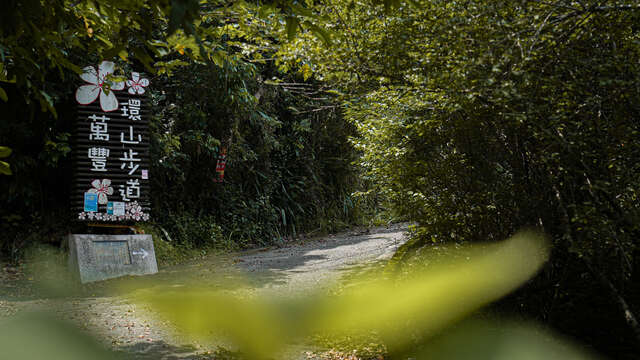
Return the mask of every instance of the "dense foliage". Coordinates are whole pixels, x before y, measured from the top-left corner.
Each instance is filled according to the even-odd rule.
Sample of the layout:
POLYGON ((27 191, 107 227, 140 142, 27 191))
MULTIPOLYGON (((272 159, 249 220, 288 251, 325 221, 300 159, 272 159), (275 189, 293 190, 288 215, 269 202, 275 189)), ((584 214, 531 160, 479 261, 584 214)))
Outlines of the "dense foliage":
POLYGON ((318 78, 335 84, 344 93, 343 112, 357 126, 360 136, 354 143, 364 153, 361 162, 394 209, 418 223, 417 235, 406 250, 418 249, 432 242, 500 239, 525 226, 539 227, 554 239, 554 258, 535 282, 514 300, 528 311, 573 333, 586 332, 589 341, 620 348, 640 341, 640 328, 633 314, 638 312, 638 236, 640 232, 640 146, 638 114, 640 109, 640 7, 619 1, 557 1, 548 3, 528 1, 429 1, 405 3, 391 11, 358 1, 333 2, 320 7, 334 33, 333 47, 327 49, 311 38, 301 38, 282 52, 284 57, 306 56, 318 78), (626 340, 602 337, 595 323, 627 335, 626 340), (600 317, 591 307, 607 307, 600 317))
POLYGON ((154 113, 151 126, 153 227, 148 229, 175 248, 233 248, 278 243, 304 232, 334 230, 356 219, 350 195, 356 182, 352 165, 356 153, 347 140, 355 128, 344 121, 330 99, 320 94, 320 83, 301 84, 305 74, 281 74, 270 64, 279 40, 293 34, 288 24, 295 18, 299 27, 305 24, 304 8, 287 2, 263 5, 220 1, 88 1, 75 4, 68 1, 11 1, 2 15, 0 78, 1 100, 0 144, 14 150, 8 159, 13 175, 1 177, 0 217, 4 235, 0 241, 0 254, 15 261, 25 247, 38 242, 59 243, 64 233, 88 230, 73 221, 69 208, 71 135, 75 110, 73 95, 79 81, 77 74, 85 65, 94 65, 103 59, 118 60, 119 68, 146 71, 152 83, 150 94, 154 113), (227 152, 227 169, 224 183, 217 182, 216 163, 224 148, 227 152))
MULTIPOLYGON (((154 122, 153 157, 158 160, 154 165, 154 202, 160 222, 174 229, 181 228, 188 219, 202 219, 203 223, 222 224, 226 236, 243 245, 273 243, 303 231, 334 230, 336 226, 344 226, 353 216, 350 194, 356 182, 351 164, 355 157, 347 137, 355 132, 335 110, 315 111, 321 104, 295 91, 288 91, 281 86, 265 84, 255 78, 272 76, 268 68, 243 63, 235 66, 226 63, 222 71, 211 71, 211 65, 195 65, 179 71, 162 85, 165 94, 157 97, 158 115, 154 122), (215 183, 217 158, 222 147, 228 148, 228 169, 225 174, 225 183, 215 183), (193 72, 200 74, 193 80, 193 72)), ((183 237, 197 244, 198 233, 183 237)))

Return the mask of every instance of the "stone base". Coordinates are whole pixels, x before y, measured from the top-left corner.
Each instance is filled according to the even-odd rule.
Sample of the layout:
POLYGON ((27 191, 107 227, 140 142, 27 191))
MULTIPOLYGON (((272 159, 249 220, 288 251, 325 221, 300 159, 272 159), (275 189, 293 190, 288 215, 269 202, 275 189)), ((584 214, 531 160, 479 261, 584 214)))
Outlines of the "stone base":
POLYGON ((68 236, 69 252, 69 264, 72 270, 78 274, 80 281, 84 283, 108 279, 128 275, 144 275, 153 274, 158 272, 152 237, 148 234, 138 235, 106 235, 84 234, 72 234, 68 236))

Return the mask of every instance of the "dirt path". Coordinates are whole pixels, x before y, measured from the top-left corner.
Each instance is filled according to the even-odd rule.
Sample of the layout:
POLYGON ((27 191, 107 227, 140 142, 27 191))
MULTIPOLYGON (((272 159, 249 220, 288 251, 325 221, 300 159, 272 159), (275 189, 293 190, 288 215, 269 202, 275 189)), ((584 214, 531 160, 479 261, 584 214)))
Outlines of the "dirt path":
POLYGON ((189 264, 163 269, 156 275, 142 279, 122 279, 83 286, 82 295, 71 298, 50 299, 26 295, 13 297, 1 294, 9 288, 0 288, 0 316, 33 309, 55 310, 61 318, 70 320, 98 337, 105 345, 123 352, 123 357, 137 359, 195 359, 208 358, 208 349, 176 334, 170 325, 155 319, 150 311, 129 301, 126 292, 113 295, 113 289, 125 287, 130 289, 143 287, 152 289, 156 286, 183 286, 188 283, 235 291, 266 292, 276 294, 290 294, 325 288, 340 277, 341 273, 353 267, 388 258, 405 240, 406 223, 386 228, 382 227, 359 231, 353 231, 286 245, 280 248, 255 250, 228 257, 211 257, 189 264))
POLYGON ((406 225, 393 225, 388 229, 383 227, 360 231, 337 234, 303 243, 272 250, 241 254, 237 259, 240 268, 250 275, 254 288, 271 289, 278 292, 296 292, 311 288, 315 289, 319 286, 325 287, 331 284, 332 280, 336 280, 341 272, 354 266, 389 258, 405 240, 404 233, 407 229, 406 225))

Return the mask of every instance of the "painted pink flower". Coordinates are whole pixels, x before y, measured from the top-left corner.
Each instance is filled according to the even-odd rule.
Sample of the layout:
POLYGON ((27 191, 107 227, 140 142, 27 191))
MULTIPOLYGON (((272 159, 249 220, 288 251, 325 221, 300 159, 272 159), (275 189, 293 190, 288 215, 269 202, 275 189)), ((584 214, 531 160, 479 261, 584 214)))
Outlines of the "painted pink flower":
POLYGON ((134 202, 129 203, 126 205, 127 215, 129 219, 139 221, 143 218, 144 214, 144 213, 141 206, 139 205, 137 201, 132 201, 134 202))
POLYGON ((108 204, 108 195, 111 195, 115 192, 111 186, 111 179, 101 179, 103 180, 96 179, 91 182, 92 188, 87 191, 90 193, 98 194, 98 204, 108 204))
POLYGON ((119 106, 118 100, 113 92, 115 90, 123 90, 125 85, 124 82, 116 82, 107 80, 108 75, 113 74, 115 66, 113 62, 108 61, 104 61, 98 66, 98 71, 92 66, 88 66, 83 69, 84 72, 79 77, 89 84, 81 85, 77 90, 75 96, 78 103, 82 105, 87 105, 95 101, 99 96, 101 108, 104 112, 108 112, 117 110, 119 106), (109 85, 109 89, 105 89, 105 85, 109 85))
POLYGON ((144 87, 147 87, 149 84, 149 80, 145 78, 140 78, 140 74, 137 72, 132 72, 132 79, 126 81, 127 86, 129 87, 128 92, 133 95, 137 94, 140 95, 144 94, 145 90, 144 87))

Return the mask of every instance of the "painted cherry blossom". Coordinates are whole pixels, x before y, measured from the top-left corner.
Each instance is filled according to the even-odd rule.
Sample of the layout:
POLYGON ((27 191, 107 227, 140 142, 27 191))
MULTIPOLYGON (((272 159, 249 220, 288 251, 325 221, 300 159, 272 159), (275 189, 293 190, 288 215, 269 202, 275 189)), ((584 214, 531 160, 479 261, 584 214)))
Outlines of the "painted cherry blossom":
POLYGON ((99 96, 101 108, 104 112, 108 112, 117 110, 119 106, 118 100, 113 92, 115 90, 123 90, 125 85, 124 82, 115 82, 107 80, 107 76, 114 72, 115 64, 109 61, 104 61, 98 66, 98 71, 92 66, 88 66, 83 69, 84 72, 80 76, 87 84, 80 86, 77 90, 75 96, 78 103, 82 105, 87 105, 95 101, 99 96), (108 90, 104 89, 105 84, 111 87, 108 90))
POLYGON ((140 74, 137 72, 132 72, 132 79, 126 81, 127 86, 129 87, 128 92, 133 95, 137 94, 140 95, 144 94, 145 90, 144 87, 147 87, 149 84, 149 80, 145 78, 140 78, 140 74))
POLYGON ((108 195, 111 195, 115 192, 111 186, 111 179, 104 179, 100 180, 96 179, 91 182, 92 188, 87 191, 90 193, 98 194, 98 204, 108 204, 108 195))
POLYGON ((142 207, 139 205, 137 201, 135 201, 128 204, 127 205, 127 209, 128 214, 127 214, 130 219, 138 221, 142 219, 143 215, 142 207))
POLYGON ((125 221, 130 220, 141 221, 148 221, 150 217, 148 213, 144 213, 141 206, 137 202, 133 202, 131 206, 127 206, 127 212, 123 215, 115 215, 103 213, 87 212, 78 212, 78 220, 84 220, 107 221, 125 221))

